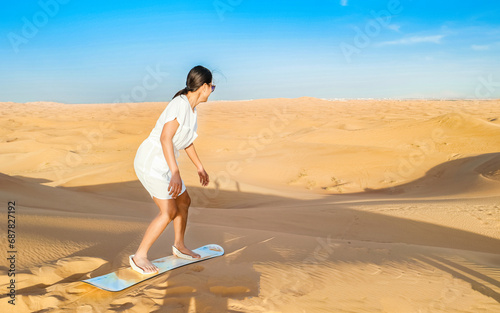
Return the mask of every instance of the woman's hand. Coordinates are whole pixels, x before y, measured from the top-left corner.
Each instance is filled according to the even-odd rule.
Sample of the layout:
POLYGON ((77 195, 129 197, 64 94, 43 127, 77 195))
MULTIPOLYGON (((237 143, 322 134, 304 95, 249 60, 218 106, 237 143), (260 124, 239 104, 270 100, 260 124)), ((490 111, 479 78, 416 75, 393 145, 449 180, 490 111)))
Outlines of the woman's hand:
POLYGON ((180 175, 181 174, 177 171, 173 173, 168 187, 169 195, 173 197, 175 199, 179 194, 182 190, 182 181, 180 175))
POLYGON ((204 186, 208 185, 209 181, 209 176, 203 167, 199 167, 201 168, 198 168, 198 174, 200 178, 200 183, 204 186))

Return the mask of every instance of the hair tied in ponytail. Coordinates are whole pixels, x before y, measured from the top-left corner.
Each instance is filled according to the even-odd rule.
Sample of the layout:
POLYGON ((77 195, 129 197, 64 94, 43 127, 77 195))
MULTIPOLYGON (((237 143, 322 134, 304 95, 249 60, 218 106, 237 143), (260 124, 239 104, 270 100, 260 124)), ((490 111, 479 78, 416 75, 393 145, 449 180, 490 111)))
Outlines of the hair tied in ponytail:
POLYGON ((175 94, 173 98, 174 98, 180 95, 186 95, 188 91, 196 92, 199 88, 205 84, 210 84, 212 81, 212 75, 211 71, 204 67, 199 65, 192 68, 188 74, 186 81, 186 86, 175 94))

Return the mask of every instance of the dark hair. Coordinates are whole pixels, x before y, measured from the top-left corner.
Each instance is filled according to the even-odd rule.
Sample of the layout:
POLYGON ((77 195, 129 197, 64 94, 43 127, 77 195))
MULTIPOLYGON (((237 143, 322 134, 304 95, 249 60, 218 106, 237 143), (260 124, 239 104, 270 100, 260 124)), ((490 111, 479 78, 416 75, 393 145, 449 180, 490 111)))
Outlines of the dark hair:
POLYGON ((186 81, 186 87, 177 92, 173 98, 183 94, 185 95, 189 91, 195 91, 199 88, 206 83, 209 84, 212 82, 212 75, 211 71, 204 67, 199 65, 192 68, 188 74, 186 81))

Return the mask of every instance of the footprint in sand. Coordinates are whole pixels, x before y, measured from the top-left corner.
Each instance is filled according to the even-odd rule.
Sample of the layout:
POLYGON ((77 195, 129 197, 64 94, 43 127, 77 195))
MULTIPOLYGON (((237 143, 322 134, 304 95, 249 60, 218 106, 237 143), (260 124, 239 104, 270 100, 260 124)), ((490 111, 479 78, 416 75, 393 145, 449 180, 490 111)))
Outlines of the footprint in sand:
POLYGON ((203 266, 199 265, 195 265, 190 269, 195 272, 200 272, 204 270, 206 268, 203 266))

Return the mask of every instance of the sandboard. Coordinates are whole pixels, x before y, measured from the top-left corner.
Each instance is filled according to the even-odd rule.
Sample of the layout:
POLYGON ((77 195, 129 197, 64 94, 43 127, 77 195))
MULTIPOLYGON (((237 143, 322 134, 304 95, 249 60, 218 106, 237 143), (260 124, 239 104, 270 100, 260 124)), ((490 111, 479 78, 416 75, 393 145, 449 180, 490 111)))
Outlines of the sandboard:
POLYGON ((224 251, 222 247, 216 244, 209 244, 193 250, 196 253, 200 255, 200 259, 191 260, 183 259, 173 255, 150 261, 160 269, 156 274, 142 274, 137 272, 130 267, 122 268, 114 272, 100 276, 87 279, 82 281, 104 290, 115 292, 120 291, 146 280, 159 275, 163 273, 182 266, 224 255, 224 251))

